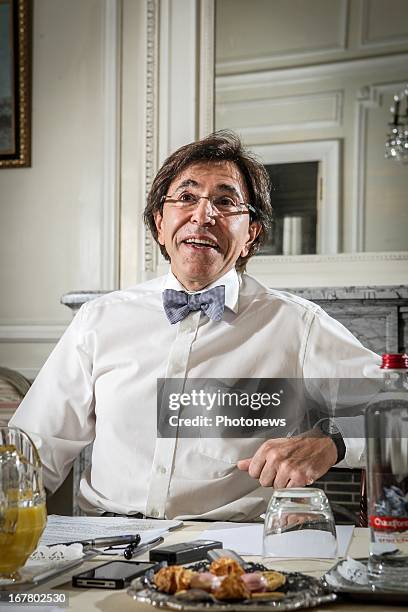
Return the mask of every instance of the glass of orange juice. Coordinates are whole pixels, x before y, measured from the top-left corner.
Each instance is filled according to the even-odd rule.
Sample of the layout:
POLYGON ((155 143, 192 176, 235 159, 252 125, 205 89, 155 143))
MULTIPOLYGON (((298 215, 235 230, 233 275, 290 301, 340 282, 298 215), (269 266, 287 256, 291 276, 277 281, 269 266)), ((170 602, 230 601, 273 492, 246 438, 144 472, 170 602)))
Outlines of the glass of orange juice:
POLYGON ((42 481, 42 468, 37 449, 28 435, 18 428, 0 427, 0 580, 2 584, 13 583, 17 582, 20 578, 18 571, 24 565, 28 558, 35 549, 46 524, 47 517, 45 499, 45 493, 42 481))

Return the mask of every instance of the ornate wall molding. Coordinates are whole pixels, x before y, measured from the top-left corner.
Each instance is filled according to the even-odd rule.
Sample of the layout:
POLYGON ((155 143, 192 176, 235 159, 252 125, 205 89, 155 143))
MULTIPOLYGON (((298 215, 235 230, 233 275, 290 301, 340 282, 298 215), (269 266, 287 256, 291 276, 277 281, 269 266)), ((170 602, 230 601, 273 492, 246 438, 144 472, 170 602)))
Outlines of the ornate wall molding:
POLYGON ((5 343, 27 342, 30 343, 53 343, 58 341, 66 329, 66 325, 56 324, 11 324, 0 324, 0 342, 5 343))
POLYGON ((390 56, 355 59, 311 66, 267 70, 258 73, 236 74, 215 77, 216 91, 220 94, 224 92, 253 89, 261 89, 275 84, 282 85, 288 85, 341 76, 350 77, 354 75, 365 74, 369 71, 383 70, 385 75, 388 69, 401 67, 405 69, 408 61, 408 53, 400 53, 390 56))
POLYGON ((226 74, 230 71, 236 73, 254 71, 267 70, 276 64, 277 59, 281 61, 289 60, 295 63, 300 60, 305 60, 314 61, 328 54, 341 54, 346 50, 347 40, 348 0, 342 0, 338 18, 338 42, 332 46, 324 47, 314 47, 311 45, 302 49, 289 49, 285 51, 277 52, 270 55, 268 54, 254 58, 245 58, 221 61, 217 63, 217 70, 221 74, 226 74))
POLYGON ((408 28, 405 36, 386 36, 379 38, 371 38, 369 30, 371 4, 371 0, 362 0, 361 4, 360 21, 360 31, 359 33, 360 39, 358 44, 361 49, 377 49, 382 50, 389 47, 400 45, 406 45, 408 42, 408 28))
POLYGON ((200 0, 200 19, 199 42, 200 61, 199 80, 199 121, 198 138, 204 137, 214 131, 215 100, 214 81, 215 65, 215 0, 200 0))
MULTIPOLYGON (((145 94, 146 102, 146 123, 145 146, 145 197, 148 194, 156 171, 157 163, 157 97, 158 75, 158 11, 159 9, 158 0, 147 0, 146 23, 146 90, 145 94)), ((155 272, 157 255, 157 247, 149 231, 143 224, 143 274, 149 276, 155 272)))
POLYGON ((223 102, 218 99, 217 108, 219 115, 218 123, 222 125, 223 114, 228 118, 228 125, 239 132, 244 137, 246 144, 256 144, 260 135, 273 137, 284 132, 291 132, 295 129, 300 130, 311 130, 327 128, 339 128, 342 124, 344 94, 342 90, 335 91, 325 91, 307 94, 297 94, 282 96, 271 96, 270 94, 265 97, 247 100, 235 100, 223 102), (258 125, 245 125, 245 117, 252 123, 259 114, 268 112, 270 117, 277 117, 273 123, 258 125), (327 111, 325 115, 317 116, 313 119, 305 119, 304 114, 310 109, 313 113, 319 103, 327 106, 327 111), (293 120, 285 123, 279 119, 279 111, 287 113, 292 106, 293 110, 293 120), (233 112, 239 112, 241 118, 240 125, 234 126, 233 119, 233 112), (299 117, 299 108, 303 109, 302 115, 299 117))
POLYGON ((397 261, 406 262, 408 267, 408 252, 388 252, 370 253, 366 252, 356 253, 344 253, 329 255, 296 255, 286 256, 282 255, 274 256, 257 256, 250 261, 255 262, 260 266, 269 266, 272 262, 277 264, 284 263, 296 264, 307 263, 324 263, 358 263, 365 262, 369 263, 397 261))
POLYGON ((103 141, 102 162, 103 166, 101 192, 100 229, 101 234, 100 247, 100 286, 111 289, 117 288, 119 279, 119 236, 120 158, 120 101, 121 79, 121 57, 120 53, 121 37, 121 23, 122 5, 121 0, 104 0, 103 9, 103 100, 103 119, 101 123, 103 130, 103 141))
POLYGON ((408 252, 385 252, 381 253, 344 253, 333 255, 270 256, 257 256, 251 259, 248 265, 248 271, 268 286, 284 288, 291 287, 303 287, 306 278, 310 287, 335 287, 366 286, 368 278, 371 284, 380 287, 390 285, 400 285, 405 284, 408 277, 408 252))

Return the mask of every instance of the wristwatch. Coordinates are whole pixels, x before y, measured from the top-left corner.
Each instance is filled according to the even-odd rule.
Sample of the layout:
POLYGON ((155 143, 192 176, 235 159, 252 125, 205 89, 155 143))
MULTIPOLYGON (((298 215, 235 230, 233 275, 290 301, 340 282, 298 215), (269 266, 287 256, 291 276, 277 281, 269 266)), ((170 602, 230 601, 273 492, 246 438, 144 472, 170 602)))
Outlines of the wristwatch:
POLYGON ((327 418, 323 418, 315 424, 314 428, 320 431, 324 435, 331 438, 335 445, 337 450, 337 459, 336 464, 343 460, 345 456, 346 452, 346 447, 341 433, 339 429, 332 419, 327 418))

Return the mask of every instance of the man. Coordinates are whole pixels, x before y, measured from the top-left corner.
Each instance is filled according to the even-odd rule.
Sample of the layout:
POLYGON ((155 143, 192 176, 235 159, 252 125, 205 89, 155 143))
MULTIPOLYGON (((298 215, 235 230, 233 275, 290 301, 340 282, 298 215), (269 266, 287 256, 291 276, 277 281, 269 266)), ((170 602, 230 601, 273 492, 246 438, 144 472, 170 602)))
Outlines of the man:
POLYGON ((32 433, 39 444, 45 472, 45 484, 51 491, 58 487, 82 448, 93 441, 92 465, 82 477, 79 500, 83 508, 91 513, 113 512, 127 514, 141 513, 151 517, 251 520, 264 512, 271 488, 310 484, 343 458, 343 465, 357 465, 362 458, 362 449, 355 440, 338 440, 322 433, 261 442, 252 439, 164 438, 156 437, 156 382, 158 378, 294 378, 363 376, 376 361, 376 356, 365 348, 343 327, 314 304, 291 295, 266 288, 243 272, 247 261, 261 244, 271 216, 268 179, 264 167, 244 150, 237 136, 223 131, 181 148, 167 159, 152 184, 144 217, 171 268, 169 275, 139 285, 127 291, 114 292, 84 305, 58 344, 11 422, 32 433))

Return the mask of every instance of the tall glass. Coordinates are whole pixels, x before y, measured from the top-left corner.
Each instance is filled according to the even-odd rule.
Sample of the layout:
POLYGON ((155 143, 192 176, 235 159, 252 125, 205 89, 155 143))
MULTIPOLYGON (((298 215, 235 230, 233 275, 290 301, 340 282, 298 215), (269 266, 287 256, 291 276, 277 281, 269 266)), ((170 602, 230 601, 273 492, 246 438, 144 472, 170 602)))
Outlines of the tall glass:
POLYGON ((18 428, 0 427, 0 584, 17 582, 20 578, 18 571, 25 563, 28 558, 35 549, 46 524, 46 515, 45 493, 42 481, 42 467, 36 447, 27 434, 18 428))
POLYGON ((333 515, 327 497, 319 488, 295 488, 275 489, 269 503, 265 518, 263 541, 263 555, 273 557, 308 557, 313 550, 313 556, 325 558, 333 558, 337 556, 337 538, 333 515))

